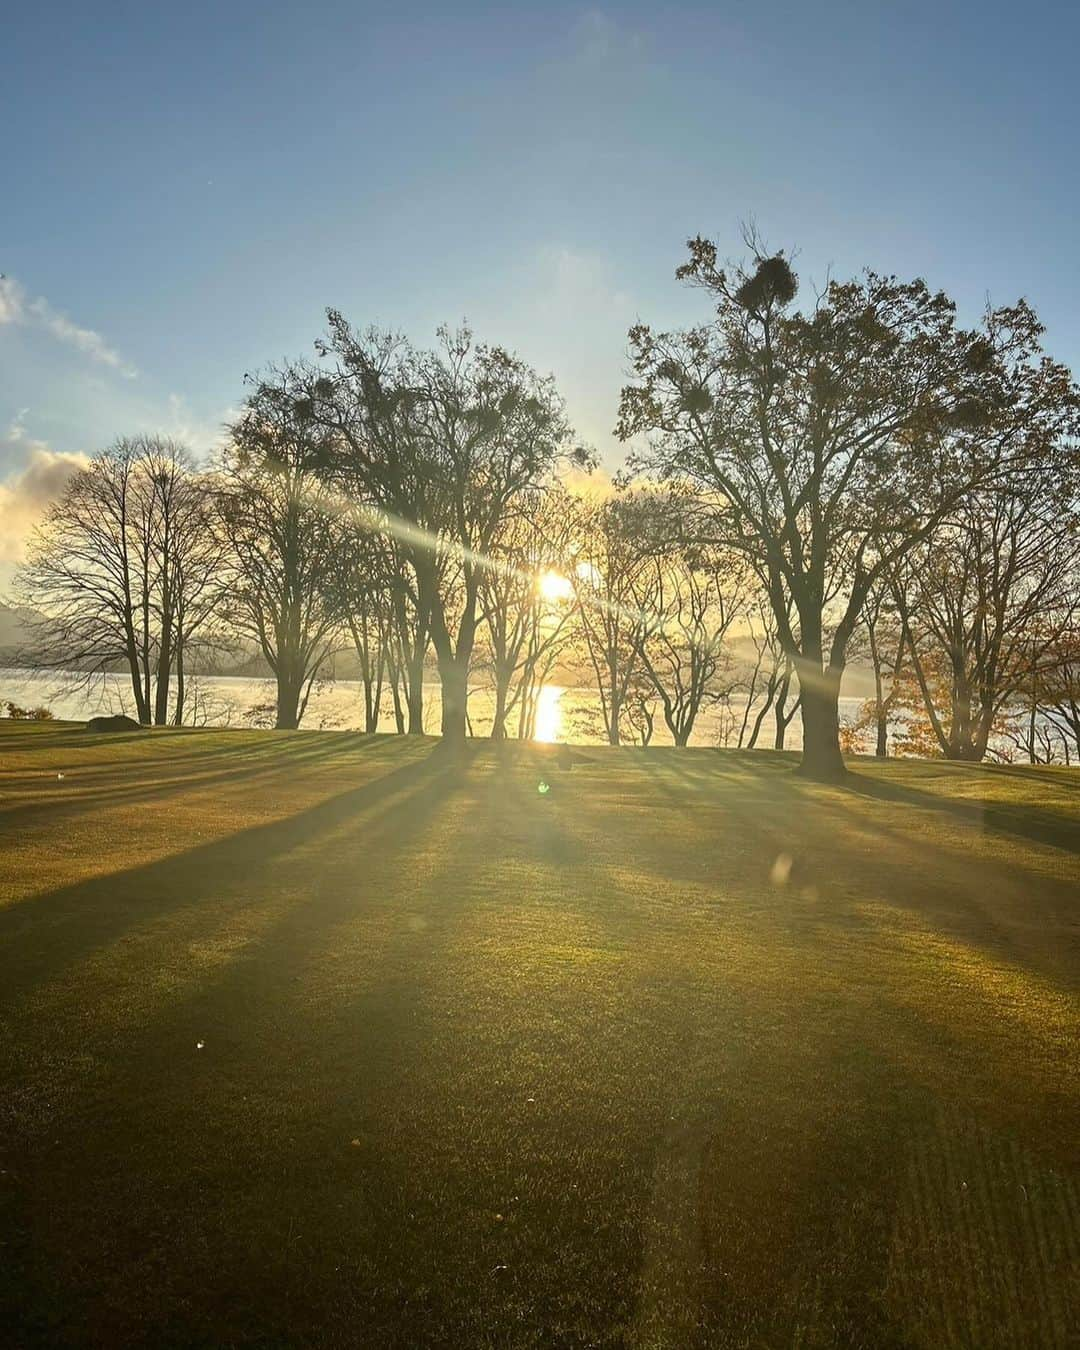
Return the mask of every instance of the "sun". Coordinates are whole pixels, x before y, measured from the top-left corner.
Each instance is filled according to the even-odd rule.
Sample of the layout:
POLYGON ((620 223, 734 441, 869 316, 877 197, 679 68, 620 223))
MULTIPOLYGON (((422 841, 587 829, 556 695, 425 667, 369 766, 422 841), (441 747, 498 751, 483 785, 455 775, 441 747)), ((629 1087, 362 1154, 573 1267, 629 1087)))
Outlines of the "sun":
POLYGON ((570 599, 573 593, 573 584, 570 579, 551 569, 547 569, 538 574, 537 587, 542 598, 552 603, 558 603, 570 599))

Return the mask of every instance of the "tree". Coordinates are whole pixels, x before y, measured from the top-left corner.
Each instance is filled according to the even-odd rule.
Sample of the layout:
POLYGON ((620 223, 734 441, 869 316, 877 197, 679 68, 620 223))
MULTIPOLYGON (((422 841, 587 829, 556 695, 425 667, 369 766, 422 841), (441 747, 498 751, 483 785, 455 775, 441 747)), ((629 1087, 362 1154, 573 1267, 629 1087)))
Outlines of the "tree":
POLYGON ((985 758, 992 734, 1022 690, 1032 687, 1080 612, 1076 581, 1080 566, 1080 530, 1073 479, 1050 463, 1036 466, 1002 488, 975 492, 910 556, 907 584, 893 586, 913 669, 936 742, 945 758, 975 762, 985 758))
POLYGON ((288 405, 273 410, 255 397, 232 428, 232 443, 224 458, 219 496, 220 524, 229 547, 229 618, 235 634, 256 643, 276 680, 275 728, 290 730, 299 728, 314 684, 342 643, 347 610, 349 537, 336 505, 308 467, 313 449, 308 425, 292 416, 288 405))
MULTIPOLYGON (((344 619, 359 664, 364 704, 364 730, 370 735, 378 730, 384 688, 387 683, 395 685, 399 666, 395 660, 396 638, 395 627, 397 592, 407 586, 391 537, 360 528, 349 530, 345 526, 346 548, 343 560, 342 592, 344 619)), ((405 728, 399 719, 399 732, 405 728)))
POLYGON ((604 731, 610 745, 621 743, 621 719, 638 665, 640 641, 649 620, 638 604, 637 588, 648 561, 647 550, 644 555, 632 524, 635 513, 629 497, 615 498, 584 503, 572 578, 578 605, 578 636, 596 682, 604 731))
POLYGON ((1080 623, 1074 623, 1069 630, 1061 634, 1053 647, 1044 653, 1043 669, 1035 673, 1028 692, 1032 713, 1028 720, 1028 730, 1024 742, 1031 762, 1035 762, 1035 725, 1040 717, 1056 732, 1067 766, 1074 758, 1080 763, 1080 623))
POLYGON ((424 733, 424 683, 430 640, 430 610, 423 606, 405 552, 392 534, 385 530, 381 537, 390 557, 392 582, 388 599, 391 613, 387 670, 393 701, 395 721, 399 734, 420 735, 424 733))
POLYGON ((571 551, 577 529, 577 512, 573 499, 560 487, 523 493, 519 509, 505 520, 493 541, 490 557, 494 565, 481 572, 480 589, 488 662, 492 674, 494 703, 491 738, 500 741, 507 736, 507 721, 517 712, 518 735, 524 738, 533 734, 539 691, 569 639, 572 629, 574 587, 569 578, 574 562, 571 551))
POLYGON ((1036 317, 1025 303, 988 313, 979 332, 958 327, 953 303, 918 280, 906 283, 870 272, 851 282, 831 282, 806 314, 792 307, 799 285, 787 258, 755 247, 753 270, 719 268, 714 244, 700 238, 690 241, 690 259, 676 274, 704 288, 717 306, 712 324, 673 335, 638 325, 630 333, 636 382, 623 390, 617 432, 625 440, 644 432, 653 439, 636 461, 664 479, 686 483, 699 490, 710 509, 711 536, 745 553, 763 573, 779 634, 799 678, 804 738, 801 772, 829 780, 845 773, 839 742, 838 698, 848 647, 871 588, 973 490, 1050 453, 1075 420, 1076 392, 1067 371, 1042 357, 1036 317))
POLYGON ((78 682, 91 682, 118 668, 128 672, 137 719, 145 725, 184 721, 187 664, 218 609, 221 591, 221 542, 212 529, 213 511, 207 480, 197 472, 185 447, 159 437, 121 438, 72 479, 32 539, 28 560, 17 578, 20 592, 43 616, 34 633, 38 661, 68 668, 78 682))
POLYGON ((442 696, 442 734, 449 744, 462 741, 466 733, 467 682, 481 616, 479 583, 500 527, 516 511, 524 494, 547 483, 564 458, 588 465, 591 456, 574 446, 562 403, 550 378, 541 378, 519 358, 498 347, 477 344, 468 330, 440 330, 437 350, 419 352, 394 335, 355 331, 337 311, 329 310, 329 334, 316 348, 326 365, 296 363, 262 381, 257 399, 268 406, 291 409, 320 440, 312 463, 328 485, 370 518, 373 527, 392 531, 414 577, 417 613, 424 618, 438 664, 442 696))
POLYGON ((892 577, 882 576, 870 589, 862 617, 861 630, 873 674, 875 693, 861 719, 873 727, 875 735, 875 757, 887 758, 889 720, 900 694, 900 678, 905 652, 905 628, 898 616, 895 600, 898 584, 895 572, 892 577))
POLYGON ((624 706, 626 719, 636 742, 642 748, 648 748, 655 733, 657 698, 652 682, 639 671, 631 681, 624 706))
POLYGON ((738 739, 738 746, 755 749, 766 717, 771 710, 774 715, 774 749, 784 749, 787 729, 797 712, 801 701, 798 695, 790 708, 787 702, 793 675, 792 661, 783 648, 767 597, 758 589, 744 611, 750 640, 755 652, 754 662, 746 681, 746 701, 738 739), (751 713, 754 709, 762 676, 765 681, 748 738, 746 733, 751 713))
POLYGON ((167 443, 151 455, 148 466, 156 499, 150 518, 152 551, 157 563, 155 583, 159 632, 154 720, 159 726, 169 719, 170 672, 172 677, 172 722, 178 726, 184 723, 188 702, 188 674, 200 649, 221 647, 223 636, 214 630, 213 621, 221 612, 226 543, 218 528, 210 478, 194 473, 187 453, 167 443))
POLYGON ((702 707, 730 692, 729 684, 722 684, 718 678, 732 663, 723 643, 742 606, 746 582, 745 565, 731 556, 705 557, 698 550, 670 549, 648 559, 634 583, 635 601, 649 619, 636 636, 636 655, 660 704, 664 720, 676 746, 686 747, 702 707))

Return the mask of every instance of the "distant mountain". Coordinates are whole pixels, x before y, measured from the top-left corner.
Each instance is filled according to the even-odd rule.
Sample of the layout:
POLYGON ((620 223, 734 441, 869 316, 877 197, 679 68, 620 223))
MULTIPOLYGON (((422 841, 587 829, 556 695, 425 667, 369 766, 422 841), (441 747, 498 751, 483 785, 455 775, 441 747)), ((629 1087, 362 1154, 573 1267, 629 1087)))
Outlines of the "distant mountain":
POLYGON ((34 610, 27 607, 16 606, 0 601, 0 660, 10 659, 18 651, 26 647, 30 642, 32 625, 37 616, 34 610))

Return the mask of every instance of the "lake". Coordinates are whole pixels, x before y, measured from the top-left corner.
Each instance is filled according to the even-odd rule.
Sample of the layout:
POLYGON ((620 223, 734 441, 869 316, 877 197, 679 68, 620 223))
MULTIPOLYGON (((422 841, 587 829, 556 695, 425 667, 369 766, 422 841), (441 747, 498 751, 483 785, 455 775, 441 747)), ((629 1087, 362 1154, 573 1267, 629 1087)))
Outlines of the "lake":
MULTIPOLYGON (((59 720, 83 721, 99 713, 134 712, 129 679, 116 673, 95 682, 91 690, 72 689, 70 675, 64 672, 0 668, 0 708, 10 700, 21 707, 47 706, 59 720)), ((188 680, 189 696, 196 706, 198 722, 205 725, 243 727, 255 724, 257 707, 274 702, 274 683, 270 679, 214 675, 188 680)), ((591 688, 547 684, 541 691, 535 740, 546 742, 562 740, 591 744, 602 743, 599 697, 591 688)), ((363 693, 357 680, 324 681, 313 691, 303 723, 303 730, 358 729, 363 725, 363 693)), ((702 711, 690 743, 699 746, 736 743, 746 700, 733 700, 728 711, 715 707, 702 711)), ((487 735, 490 730, 493 700, 490 691, 478 686, 470 692, 469 713, 474 735, 487 735)), ((424 726, 427 732, 437 733, 440 721, 440 696, 437 682, 425 684, 424 726)), ((797 714, 788 727, 788 748, 797 749, 801 746, 801 723, 797 714)), ((395 728, 388 694, 380 721, 380 731, 393 732, 395 728)), ((658 712, 653 745, 669 744, 672 740, 658 712)), ((771 714, 767 717, 758 744, 772 746, 773 722, 771 714)), ((862 700, 841 698, 841 715, 853 717, 862 700)), ((512 714, 509 725, 517 725, 512 714)))

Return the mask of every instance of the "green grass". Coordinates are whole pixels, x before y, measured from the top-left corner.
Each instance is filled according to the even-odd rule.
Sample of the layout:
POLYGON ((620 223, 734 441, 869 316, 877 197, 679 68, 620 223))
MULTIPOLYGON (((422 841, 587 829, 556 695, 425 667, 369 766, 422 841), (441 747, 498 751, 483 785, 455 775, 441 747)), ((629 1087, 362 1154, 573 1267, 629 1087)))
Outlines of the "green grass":
POLYGON ((409 739, 210 731, 92 737, 74 728, 4 724, 0 736, 0 1329, 4 1345, 453 1347, 1065 1346, 1080 1323, 1079 778, 1069 771, 858 761, 850 787, 817 787, 795 778, 785 755, 592 749, 566 774, 543 747, 478 745, 458 764, 409 739))

